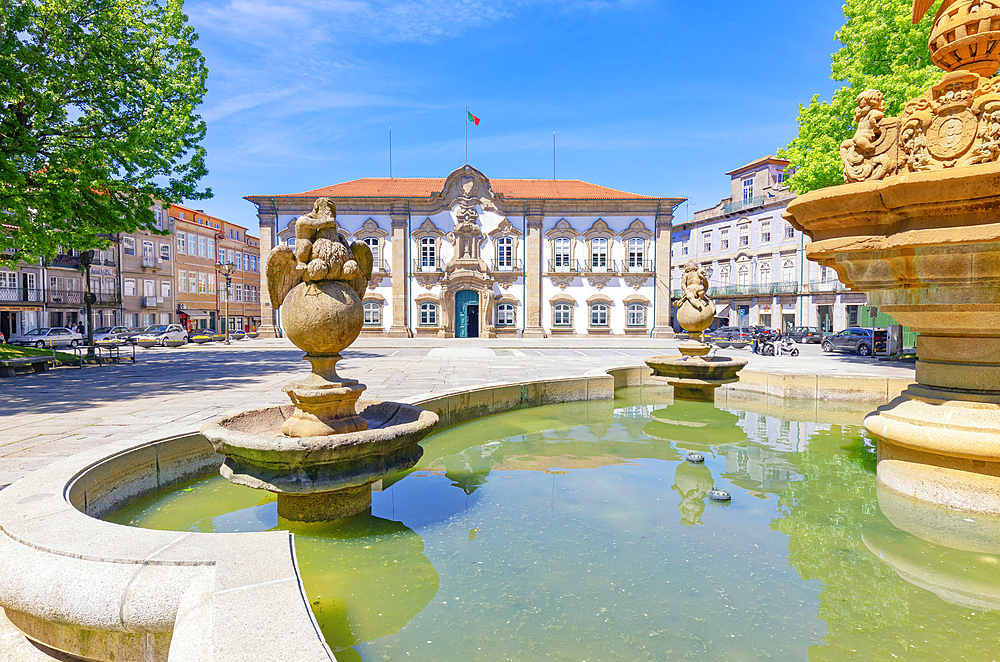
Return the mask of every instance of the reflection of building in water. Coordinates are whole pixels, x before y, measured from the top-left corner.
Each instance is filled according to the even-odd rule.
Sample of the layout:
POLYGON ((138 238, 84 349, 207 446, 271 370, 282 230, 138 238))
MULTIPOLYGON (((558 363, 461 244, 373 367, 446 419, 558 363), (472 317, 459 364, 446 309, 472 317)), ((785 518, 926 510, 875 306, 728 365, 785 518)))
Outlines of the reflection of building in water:
POLYGON ((752 411, 736 411, 739 418, 738 425, 746 432, 749 437, 754 438, 774 449, 791 452, 802 452, 806 450, 808 440, 819 431, 829 431, 832 426, 828 424, 822 424, 806 421, 793 421, 783 420, 752 411))

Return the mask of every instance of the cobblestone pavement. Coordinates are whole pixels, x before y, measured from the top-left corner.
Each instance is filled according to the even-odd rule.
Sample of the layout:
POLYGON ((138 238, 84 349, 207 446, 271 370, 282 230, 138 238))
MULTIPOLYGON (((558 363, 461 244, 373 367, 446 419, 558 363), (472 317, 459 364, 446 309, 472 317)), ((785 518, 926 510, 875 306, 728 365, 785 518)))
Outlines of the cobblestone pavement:
MULTIPOLYGON (((280 387, 294 374, 308 370, 300 352, 285 339, 259 340, 213 345, 138 350, 137 364, 59 368, 44 374, 19 375, 1 382, 6 396, 0 406, 0 488, 61 457, 110 442, 131 439, 140 442, 195 430, 212 417, 247 409, 288 403, 280 387)), ((675 353, 676 342, 644 339, 510 339, 486 340, 361 338, 347 351, 338 367, 339 373, 368 385, 367 397, 410 401, 424 394, 491 383, 581 375, 592 369, 641 364, 643 358, 661 353, 675 353)), ((751 368, 779 373, 913 377, 913 366, 842 354, 824 355, 817 345, 800 346, 800 357, 761 357, 737 349, 720 352, 749 358, 751 368)))

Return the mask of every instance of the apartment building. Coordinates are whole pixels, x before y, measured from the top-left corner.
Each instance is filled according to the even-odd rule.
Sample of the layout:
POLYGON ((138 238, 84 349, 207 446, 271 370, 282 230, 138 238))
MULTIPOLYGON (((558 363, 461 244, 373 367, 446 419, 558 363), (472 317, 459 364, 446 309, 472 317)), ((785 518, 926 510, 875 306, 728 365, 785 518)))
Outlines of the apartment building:
POLYGON ((180 321, 187 329, 202 328, 219 329, 220 318, 218 312, 219 297, 217 292, 216 243, 225 221, 200 211, 173 204, 168 212, 174 226, 174 233, 176 260, 176 290, 177 312, 180 321))
MULTIPOLYGON (((174 297, 175 261, 172 234, 155 234, 141 230, 131 233, 122 233, 119 237, 119 247, 122 301, 122 322, 125 326, 136 327, 177 322, 174 297)), ((161 205, 155 204, 153 210, 158 230, 169 233, 173 230, 169 217, 161 205)))

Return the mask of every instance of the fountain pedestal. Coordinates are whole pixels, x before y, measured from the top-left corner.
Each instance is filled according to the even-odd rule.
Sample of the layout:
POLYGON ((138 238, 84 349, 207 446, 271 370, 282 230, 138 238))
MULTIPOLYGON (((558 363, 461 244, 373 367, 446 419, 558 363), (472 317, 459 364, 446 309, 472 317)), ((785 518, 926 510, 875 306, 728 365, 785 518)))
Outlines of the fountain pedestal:
POLYGON ((708 356, 712 349, 708 344, 692 341, 688 341, 678 346, 682 356, 657 356, 645 360, 646 364, 653 369, 655 378, 665 381, 674 388, 674 399, 695 401, 714 402, 714 391, 722 385, 738 381, 737 372, 747 365, 747 360, 708 356))

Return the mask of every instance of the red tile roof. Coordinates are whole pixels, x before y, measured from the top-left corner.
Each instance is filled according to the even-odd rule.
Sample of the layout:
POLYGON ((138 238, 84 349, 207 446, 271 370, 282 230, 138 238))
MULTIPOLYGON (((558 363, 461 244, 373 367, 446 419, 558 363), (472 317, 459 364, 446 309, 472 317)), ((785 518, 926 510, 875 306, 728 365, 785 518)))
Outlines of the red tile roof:
MULTIPOLYGON (((659 200, 654 196, 640 195, 576 180, 524 179, 491 179, 490 183, 495 193, 509 199, 615 200, 659 200)), ((362 178, 301 193, 278 195, 272 197, 392 198, 428 198, 444 189, 446 178, 362 178)), ((247 196, 248 199, 273 196, 247 196)))
POLYGON ((780 167, 785 167, 789 165, 790 161, 776 157, 772 155, 770 155, 758 159, 741 167, 726 173, 727 175, 731 176, 753 168, 765 165, 776 165, 780 167))

